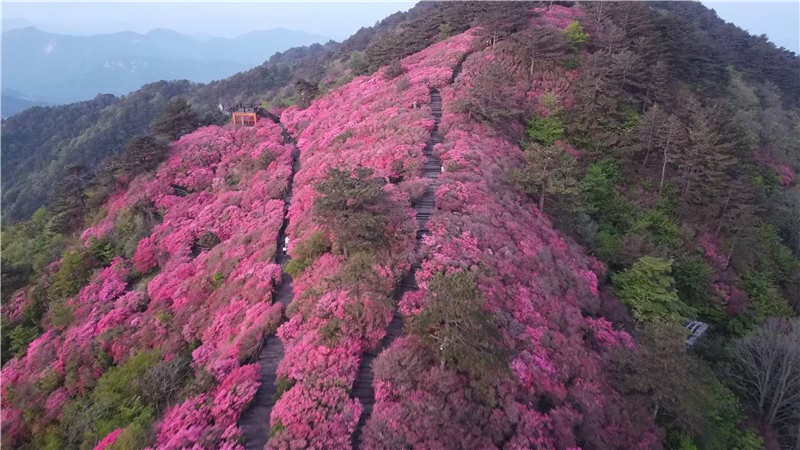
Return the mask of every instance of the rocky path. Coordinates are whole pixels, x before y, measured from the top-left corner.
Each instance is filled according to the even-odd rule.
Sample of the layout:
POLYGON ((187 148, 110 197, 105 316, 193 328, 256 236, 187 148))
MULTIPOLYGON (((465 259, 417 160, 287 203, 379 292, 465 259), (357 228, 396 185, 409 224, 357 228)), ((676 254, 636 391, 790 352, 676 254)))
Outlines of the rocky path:
MULTIPOLYGON (((284 349, 282 341, 273 333, 261 341, 259 348, 250 363, 258 361, 260 365, 261 383, 249 408, 244 413, 238 423, 244 437, 246 450, 263 450, 267 442, 270 429, 270 415, 275 402, 273 398, 277 390, 276 383, 276 373, 278 365, 284 355, 284 349)), ((286 234, 286 229, 289 222, 287 216, 293 193, 293 179, 299 168, 299 150, 294 141, 281 123, 285 142, 295 144, 292 154, 292 171, 284 197, 284 220, 277 238, 276 263, 283 266, 289 259, 283 250, 286 234)), ((288 273, 282 272, 281 284, 274 290, 273 299, 287 307, 293 298, 292 285, 292 278, 288 273)))
MULTIPOLYGON (((390 346, 394 340, 403 335, 403 318, 396 307, 385 336, 376 348, 366 352, 361 359, 359 370, 352 391, 352 396, 359 399, 364 408, 353 436, 353 449, 360 448, 363 427, 371 416, 375 401, 373 383, 374 375, 372 366, 375 359, 382 351, 390 346)), ((438 178, 442 171, 441 161, 433 155, 433 147, 443 141, 439 134, 438 129, 442 114, 442 100, 440 94, 436 91, 431 91, 430 98, 430 104, 434 118, 434 126, 425 148, 427 159, 423 167, 423 177, 430 178, 431 182, 422 197, 415 202, 414 207, 419 227, 416 234, 418 247, 423 236, 430 234, 427 225, 435 207, 434 194, 439 185, 438 178)), ((397 304, 405 293, 417 289, 415 281, 415 274, 420 265, 418 261, 412 267, 395 290, 394 299, 397 304)))

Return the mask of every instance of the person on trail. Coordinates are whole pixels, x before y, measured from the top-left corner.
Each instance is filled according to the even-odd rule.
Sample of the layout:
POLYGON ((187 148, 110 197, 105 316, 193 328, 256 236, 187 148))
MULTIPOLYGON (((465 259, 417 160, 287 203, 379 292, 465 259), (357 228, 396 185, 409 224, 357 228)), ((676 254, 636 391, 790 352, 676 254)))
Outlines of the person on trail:
POLYGON ((417 109, 417 103, 415 100, 412 105, 412 109, 417 109))
POLYGON ((285 238, 285 242, 283 248, 283 252, 286 254, 288 251, 289 242, 289 238, 287 235, 285 238))

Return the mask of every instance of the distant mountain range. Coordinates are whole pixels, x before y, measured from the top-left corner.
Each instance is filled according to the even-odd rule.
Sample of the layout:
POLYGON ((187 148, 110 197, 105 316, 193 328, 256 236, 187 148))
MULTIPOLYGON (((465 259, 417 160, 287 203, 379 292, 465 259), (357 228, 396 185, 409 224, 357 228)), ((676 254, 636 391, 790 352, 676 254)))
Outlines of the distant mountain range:
POLYGON ((2 90, 2 96, 0 100, 1 110, 2 108, 1 116, 3 119, 17 113, 34 106, 48 106, 47 103, 37 101, 16 90, 4 88, 2 90))
POLYGON ((185 79, 196 82, 207 82, 225 78, 260 64, 276 53, 290 48, 329 41, 326 37, 305 32, 282 29, 273 29, 248 33, 233 39, 222 38, 198 39, 167 29, 156 29, 144 34, 128 32, 88 36, 75 36, 43 32, 30 26, 5 32, 2 36, 2 86, 17 92, 13 95, 3 93, 3 117, 7 117, 6 98, 12 99, 12 106, 22 104, 19 100, 57 104, 88 100, 102 93, 124 95, 148 83, 160 80, 185 79))

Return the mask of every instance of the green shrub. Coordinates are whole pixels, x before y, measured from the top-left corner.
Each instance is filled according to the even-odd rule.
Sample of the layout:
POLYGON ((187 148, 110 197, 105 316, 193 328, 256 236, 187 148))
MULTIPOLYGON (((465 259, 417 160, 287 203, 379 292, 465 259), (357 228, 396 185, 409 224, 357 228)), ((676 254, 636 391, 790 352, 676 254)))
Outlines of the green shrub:
POLYGON ((353 51, 347 63, 347 65, 351 70, 354 75, 362 75, 368 72, 368 64, 364 56, 364 53, 360 51, 353 51))
POLYGON ((584 33, 584 28, 576 21, 571 22, 566 29, 560 32, 574 45, 580 44, 585 42, 589 39, 589 34, 584 33))
POLYGON ((561 120, 556 116, 550 116, 544 117, 536 117, 529 122, 527 132, 528 137, 535 142, 548 146, 552 145, 563 136, 564 130, 561 120))
POLYGON ((106 450, 140 450, 152 445, 153 439, 150 432, 139 424, 134 423, 124 429, 117 437, 114 443, 106 447, 106 450))
POLYGON ((78 293, 83 286, 88 282, 91 274, 96 265, 95 261, 87 250, 81 247, 72 251, 68 251, 64 253, 59 271, 54 276, 51 288, 51 292, 60 298, 64 298, 72 296, 78 293))
POLYGON ((281 420, 280 418, 276 418, 274 424, 272 424, 268 437, 270 439, 274 437, 279 434, 285 430, 285 426, 283 425, 281 420))
POLYGON ((58 300, 51 303, 49 310, 50 312, 50 324, 54 327, 65 326, 71 324, 74 318, 73 314, 74 310, 74 307, 67 305, 65 301, 61 300, 58 300))
POLYGON ((580 57, 574 57, 572 58, 568 58, 562 61, 562 65, 568 69, 571 70, 575 70, 580 67, 581 63, 581 61, 580 57))
POLYGON ((349 138, 353 136, 352 130, 348 130, 342 133, 341 133, 333 138, 332 141, 334 143, 345 143, 349 138))
POLYGON ((98 381, 96 386, 84 403, 74 404, 71 413, 85 420, 93 418, 88 427, 101 439, 111 432, 119 428, 125 428, 133 424, 146 428, 150 428, 156 417, 156 406, 145 401, 139 386, 139 381, 145 374, 161 360, 159 352, 139 352, 122 365, 111 368, 102 375, 98 381))
POLYGON ((213 273, 211 282, 213 290, 219 289, 222 285, 225 282, 226 278, 223 273, 218 271, 218 272, 213 273))
POLYGON ((276 385, 276 391, 272 398, 273 402, 277 402, 281 398, 283 394, 289 390, 296 384, 296 380, 282 375, 278 377, 276 385))
POLYGON ((641 323, 656 320, 671 322, 677 322, 686 309, 673 287, 675 283, 670 275, 672 271, 672 260, 667 261, 649 256, 644 256, 629 269, 612 276, 612 284, 621 301, 630 307, 636 321, 641 323))
POLYGON ((316 260, 320 256, 325 253, 330 251, 332 244, 323 231, 318 230, 308 237, 309 238, 299 243, 293 250, 293 257, 286 265, 284 269, 286 272, 294 277, 300 274, 316 260))
POLYGON ((110 241, 108 237, 104 236, 99 239, 95 236, 91 236, 89 244, 89 253, 94 261, 103 266, 109 266, 114 257, 122 255, 121 249, 116 245, 110 241))
POLYGON ((18 356, 23 356, 26 352, 29 344, 38 337, 40 331, 38 327, 34 326, 27 326, 19 325, 11 330, 9 334, 10 338, 10 348, 13 353, 18 356))
POLYGON ((453 35, 453 27, 448 23, 444 23, 439 26, 439 33, 438 40, 441 41, 446 39, 453 35))

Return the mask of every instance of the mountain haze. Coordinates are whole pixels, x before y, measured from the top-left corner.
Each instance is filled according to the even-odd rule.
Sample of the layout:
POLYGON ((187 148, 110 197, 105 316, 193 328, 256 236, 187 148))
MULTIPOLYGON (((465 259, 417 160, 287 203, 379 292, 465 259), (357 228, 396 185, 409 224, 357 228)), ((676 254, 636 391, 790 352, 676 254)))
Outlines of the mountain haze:
POLYGON ((148 83, 160 80, 186 79, 196 82, 207 82, 224 78, 262 63, 275 53, 293 47, 326 42, 327 38, 305 32, 279 29, 251 32, 234 39, 218 38, 200 41, 170 30, 156 29, 144 34, 129 32, 90 36, 73 36, 43 32, 31 26, 5 32, 2 39, 3 85, 38 101, 59 104, 91 99, 98 94, 124 95, 148 83))

